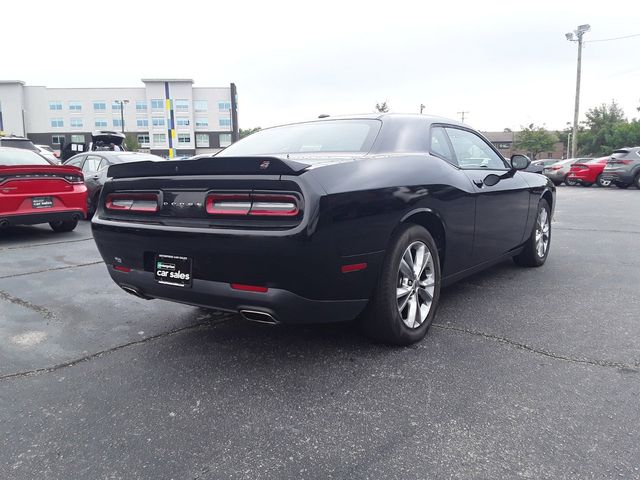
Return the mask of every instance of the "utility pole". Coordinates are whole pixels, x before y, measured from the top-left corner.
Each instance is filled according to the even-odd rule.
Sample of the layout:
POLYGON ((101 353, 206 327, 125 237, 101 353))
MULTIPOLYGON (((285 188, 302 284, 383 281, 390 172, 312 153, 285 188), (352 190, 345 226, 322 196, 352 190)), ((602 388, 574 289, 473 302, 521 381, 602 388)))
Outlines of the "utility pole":
POLYGON ((459 111, 461 112, 456 112, 461 115, 461 122, 464 123, 465 118, 465 114, 471 113, 468 111, 459 111))
POLYGON ((583 47, 583 35, 591 29, 590 24, 585 24, 577 27, 577 28, 574 32, 566 33, 565 36, 567 40, 578 43, 577 69, 576 82, 575 104, 574 109, 574 121, 573 125, 571 154, 570 158, 575 158, 577 154, 577 140, 579 112, 580 87, 581 79, 582 45, 583 47))
POLYGON ((426 108, 424 104, 420 104, 420 114, 422 114, 424 109, 426 108))

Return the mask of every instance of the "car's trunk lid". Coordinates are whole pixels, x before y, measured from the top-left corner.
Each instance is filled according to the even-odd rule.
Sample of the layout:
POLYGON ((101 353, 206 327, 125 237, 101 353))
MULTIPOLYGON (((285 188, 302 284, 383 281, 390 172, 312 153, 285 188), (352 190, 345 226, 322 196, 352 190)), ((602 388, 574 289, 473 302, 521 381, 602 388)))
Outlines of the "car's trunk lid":
POLYGON ((82 173, 77 167, 67 166, 41 165, 26 165, 6 166, 0 165, 0 194, 20 195, 21 194, 41 194, 69 191, 73 190, 72 181, 77 183, 83 179, 82 173))

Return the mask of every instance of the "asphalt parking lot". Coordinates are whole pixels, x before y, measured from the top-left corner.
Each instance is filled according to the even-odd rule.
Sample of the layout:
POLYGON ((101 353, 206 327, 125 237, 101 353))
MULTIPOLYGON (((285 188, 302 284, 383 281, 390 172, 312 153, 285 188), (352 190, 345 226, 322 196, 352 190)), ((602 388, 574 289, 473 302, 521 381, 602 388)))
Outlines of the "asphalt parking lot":
POLYGON ((54 234, 46 227, 21 227, 0 233, 0 479, 94 479, 323 478, 348 479, 415 478, 640 478, 640 254, 640 191, 559 186, 550 257, 545 267, 527 270, 506 262, 444 290, 436 323, 423 342, 408 348, 390 348, 371 344, 350 326, 274 327, 250 324, 234 316, 161 301, 144 301, 126 294, 111 282, 94 245, 87 221, 70 234, 54 234))

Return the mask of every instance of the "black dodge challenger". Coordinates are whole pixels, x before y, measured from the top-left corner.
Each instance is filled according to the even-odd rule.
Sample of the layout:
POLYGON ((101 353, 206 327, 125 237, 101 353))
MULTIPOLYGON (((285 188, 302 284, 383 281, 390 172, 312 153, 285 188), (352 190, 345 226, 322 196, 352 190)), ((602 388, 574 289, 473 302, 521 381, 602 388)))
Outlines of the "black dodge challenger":
POLYGON ((422 339, 434 318, 441 287, 512 256, 518 265, 533 267, 543 265, 549 252, 555 188, 546 177, 522 171, 530 164, 528 157, 515 155, 508 161, 477 132, 458 122, 430 116, 386 114, 322 119, 266 129, 245 138, 212 157, 178 162, 140 162, 111 166, 92 225, 95 241, 114 281, 127 292, 142 298, 157 298, 241 313, 248 320, 272 323, 336 322, 358 319, 369 334, 382 342, 405 345, 422 339))

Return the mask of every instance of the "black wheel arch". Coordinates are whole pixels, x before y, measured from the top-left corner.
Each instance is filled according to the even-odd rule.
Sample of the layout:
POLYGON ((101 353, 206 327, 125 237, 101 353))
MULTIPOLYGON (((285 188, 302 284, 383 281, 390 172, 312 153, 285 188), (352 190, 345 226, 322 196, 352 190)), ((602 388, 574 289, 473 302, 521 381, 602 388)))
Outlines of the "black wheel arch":
POLYGON ((424 207, 415 209, 408 212, 402 217, 400 223, 396 228, 408 223, 412 223, 424 227, 430 234, 436 243, 440 264, 441 271, 443 272, 446 252, 446 232, 444 220, 440 214, 429 208, 424 207))

